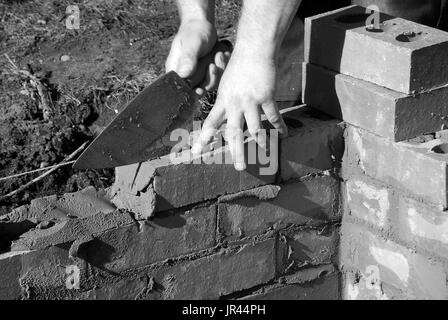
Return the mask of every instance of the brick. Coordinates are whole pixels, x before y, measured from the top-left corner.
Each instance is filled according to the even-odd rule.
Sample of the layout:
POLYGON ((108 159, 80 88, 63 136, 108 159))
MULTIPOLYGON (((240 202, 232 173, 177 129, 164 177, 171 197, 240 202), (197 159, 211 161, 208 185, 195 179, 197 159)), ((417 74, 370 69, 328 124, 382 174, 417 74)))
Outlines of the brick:
POLYGON ((319 225, 330 220, 335 220, 339 218, 338 202, 339 184, 337 180, 328 176, 310 178, 298 182, 285 185, 276 198, 272 200, 264 201, 254 198, 241 198, 231 202, 219 204, 218 208, 219 216, 219 227, 223 237, 228 240, 236 240, 246 236, 251 236, 265 232, 270 229, 281 229, 291 225, 305 225, 312 226, 319 225))
POLYGON ((26 220, 34 222, 36 224, 43 221, 60 221, 67 220, 71 217, 83 218, 94 215, 99 212, 104 213, 110 213, 115 211, 115 207, 110 201, 104 190, 97 190, 93 187, 89 187, 80 191, 72 193, 67 193, 60 196, 53 195, 51 196, 33 199, 29 205, 25 205, 15 209, 0 219, 8 223, 20 223, 26 220))
POLYGON ((389 240, 387 240, 374 234, 366 229, 346 221, 342 226, 341 247, 340 260, 345 269, 352 267, 366 273, 373 270, 377 270, 378 277, 381 281, 406 292, 414 296, 419 299, 448 299, 448 290, 446 286, 446 274, 442 265, 432 261, 430 259, 389 240))
POLYGON ((68 251, 70 246, 64 245, 50 247, 44 250, 40 250, 32 251, 22 256, 22 269, 20 277, 20 283, 23 289, 22 296, 25 299, 60 299, 72 296, 80 292, 85 289, 85 284, 89 281, 90 275, 87 268, 87 262, 81 259, 76 260, 69 258, 68 251), (67 286, 67 281, 71 275, 74 275, 73 271, 67 271, 68 266, 76 266, 79 270, 80 289, 73 288, 68 290, 67 286))
MULTIPOLYGON (((232 164, 201 164, 187 163, 173 164, 167 156, 163 158, 144 163, 116 168, 117 181, 110 191, 118 197, 122 197, 121 194, 127 195, 140 196, 152 188, 156 196, 155 211, 163 211, 213 199, 225 194, 234 193, 275 182, 275 174, 265 175, 260 174, 260 165, 254 164, 248 164, 246 171, 240 172, 236 171, 232 164)), ((129 207, 125 208, 134 212, 135 209, 129 207)), ((222 156, 229 157, 228 151, 222 156)), ((146 212, 154 210, 151 206, 146 212)), ((151 211, 147 216, 153 215, 151 211)))
POLYGON ((79 295, 78 299, 89 300, 132 300, 147 299, 148 295, 152 298, 160 296, 158 295, 151 294, 150 279, 143 276, 136 279, 125 279, 120 281, 116 283, 107 285, 101 288, 95 289, 90 290, 79 295))
POLYGON ((320 229, 314 229, 290 230, 280 233, 286 237, 286 242, 288 249, 288 255, 287 260, 288 270, 305 267, 327 264, 331 264, 337 253, 338 237, 339 239, 338 229, 333 227, 327 227, 320 229))
POLYGON ((346 213, 373 225, 387 232, 389 229, 391 224, 390 220, 396 211, 396 203, 395 198, 390 188, 366 176, 360 175, 356 175, 345 182, 345 199, 346 213))
POLYGON ((197 208, 185 212, 169 213, 160 213, 150 221, 139 225, 135 224, 124 226, 105 232, 98 236, 86 246, 86 258, 91 264, 116 273, 145 266, 163 260, 176 257, 215 246, 216 214, 216 208, 212 206, 203 208, 197 208))
POLYGON ((294 284, 279 287, 263 288, 263 293, 257 293, 241 299, 245 300, 340 300, 339 287, 339 278, 337 274, 332 274, 312 281, 308 283, 294 284))
POLYGON ((390 90, 380 86, 342 74, 337 73, 310 64, 304 63, 303 101, 308 105, 380 136, 396 141, 406 140, 425 133, 438 131, 448 124, 448 108, 445 102, 448 98, 448 86, 415 95, 409 95, 390 90))
POLYGON ((441 256, 448 257, 448 218, 446 212, 435 207, 400 195, 399 202, 398 218, 395 225, 396 231, 399 237, 406 242, 433 253, 437 256, 441 256))
POLYGON ((305 20, 305 61, 360 79, 400 92, 407 93, 418 92, 445 85, 448 81, 448 33, 403 19, 381 14, 381 32, 373 32, 366 30, 366 22, 369 15, 363 7, 351 6, 334 11, 311 17, 305 20), (406 36, 405 33, 413 33, 414 36, 406 36))
POLYGON ((378 279, 374 278, 373 274, 371 273, 367 275, 356 275, 350 272, 344 274, 343 279, 343 283, 342 296, 344 300, 409 300, 415 298, 387 284, 382 282, 378 279))
POLYGON ((445 145, 439 140, 435 139, 423 143, 411 142, 401 142, 395 143, 367 132, 361 129, 349 126, 346 136, 346 152, 343 165, 343 175, 348 178, 353 170, 360 169, 367 175, 437 205, 447 208, 448 204, 447 193, 447 159, 445 154, 441 154, 431 151, 445 145))
POLYGON ((331 118, 305 107, 292 112, 288 113, 285 121, 288 123, 294 121, 295 127, 290 126, 290 135, 281 141, 281 158, 280 163, 282 180, 286 181, 293 178, 298 178, 325 170, 328 170, 338 165, 343 153, 343 130, 340 121, 331 118))
POLYGON ((412 247, 422 249, 436 257, 443 257, 448 258, 448 251, 447 247, 448 241, 448 222, 445 211, 436 206, 411 198, 407 195, 393 189, 378 181, 376 181, 366 176, 358 175, 346 182, 346 204, 347 210, 345 212, 374 226, 381 230, 386 234, 394 235, 412 247))
MULTIPOLYGON (((95 215, 79 219, 71 219, 60 222, 46 229, 33 229, 21 235, 20 238, 12 243, 11 248, 14 251, 29 250, 39 250, 54 246, 79 242, 79 245, 89 242, 94 238, 108 231, 122 226, 126 226, 134 223, 132 217, 126 212, 115 211, 111 213, 99 213, 95 215)), ((75 249, 75 255, 78 250, 72 246, 71 248, 75 249)))
POLYGON ((163 287, 162 299, 215 299, 239 291, 251 288, 268 282, 274 279, 276 266, 275 257, 275 239, 269 239, 255 244, 249 244, 242 247, 230 248, 219 253, 199 259, 154 272, 153 274, 157 284, 163 287))
POLYGON ((21 257, 22 255, 27 253, 27 251, 22 251, 18 252, 11 252, 0 254, 0 267, 1 271, 0 276, 0 300, 13 300, 21 298, 21 287, 19 281, 22 268, 21 257))

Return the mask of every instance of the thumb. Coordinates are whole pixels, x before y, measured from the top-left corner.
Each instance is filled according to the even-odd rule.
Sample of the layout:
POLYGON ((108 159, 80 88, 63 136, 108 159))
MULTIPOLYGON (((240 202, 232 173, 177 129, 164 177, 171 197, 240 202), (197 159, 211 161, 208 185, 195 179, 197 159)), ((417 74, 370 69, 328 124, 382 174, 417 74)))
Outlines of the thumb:
POLYGON ((187 78, 191 77, 194 73, 196 68, 197 60, 195 56, 191 54, 186 55, 180 59, 177 70, 178 71, 178 75, 183 78, 187 78))

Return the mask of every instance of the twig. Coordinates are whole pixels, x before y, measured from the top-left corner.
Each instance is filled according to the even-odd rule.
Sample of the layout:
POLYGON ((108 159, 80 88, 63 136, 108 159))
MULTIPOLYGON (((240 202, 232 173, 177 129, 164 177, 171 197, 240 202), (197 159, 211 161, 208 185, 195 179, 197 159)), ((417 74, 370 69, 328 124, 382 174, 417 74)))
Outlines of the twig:
POLYGON ((17 174, 12 175, 0 178, 0 182, 15 178, 34 173, 51 169, 55 167, 60 167, 64 165, 74 164, 73 163, 77 161, 76 160, 70 161, 67 162, 41 168, 24 172, 17 174))
POLYGON ((40 108, 43 112, 44 120, 48 120, 52 112, 53 106, 46 87, 39 78, 34 75, 30 72, 26 70, 19 69, 17 65, 10 58, 6 52, 4 55, 12 66, 12 70, 14 73, 23 75, 29 78, 31 83, 36 89, 40 98, 40 108))
POLYGON ((17 189, 5 195, 0 197, 0 202, 12 196, 21 192, 30 186, 37 182, 41 180, 55 171, 59 168, 68 164, 68 161, 72 160, 75 156, 83 150, 89 142, 88 141, 84 143, 80 146, 80 147, 68 156, 60 163, 49 170, 43 174, 30 181, 24 185, 21 186, 17 189))

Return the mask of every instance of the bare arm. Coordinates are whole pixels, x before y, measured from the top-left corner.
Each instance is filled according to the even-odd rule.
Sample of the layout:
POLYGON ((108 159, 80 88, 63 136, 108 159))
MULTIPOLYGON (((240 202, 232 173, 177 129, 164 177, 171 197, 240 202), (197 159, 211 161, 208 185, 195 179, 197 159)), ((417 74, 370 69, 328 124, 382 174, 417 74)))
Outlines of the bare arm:
POLYGON ((227 136, 231 153, 237 170, 244 170, 246 166, 244 158, 243 131, 244 122, 246 122, 250 133, 263 148, 266 144, 259 132, 261 128, 260 113, 262 109, 271 123, 283 135, 287 135, 287 129, 279 112, 274 99, 276 79, 276 58, 278 50, 301 0, 244 0, 243 9, 239 24, 236 44, 228 65, 222 77, 215 105, 204 123, 200 138, 193 148, 193 153, 200 153, 203 148, 212 138, 217 129, 223 121, 227 118, 227 136))
POLYGON ((278 0, 274 1, 268 0, 244 0, 243 11, 239 23, 237 39, 235 49, 235 53, 239 54, 250 55, 255 57, 260 56, 267 58, 274 59, 293 18, 302 0, 278 0))
POLYGON ((181 24, 186 22, 190 20, 205 20, 213 24, 215 20, 214 12, 215 2, 214 0, 177 0, 177 5, 180 17, 181 24))

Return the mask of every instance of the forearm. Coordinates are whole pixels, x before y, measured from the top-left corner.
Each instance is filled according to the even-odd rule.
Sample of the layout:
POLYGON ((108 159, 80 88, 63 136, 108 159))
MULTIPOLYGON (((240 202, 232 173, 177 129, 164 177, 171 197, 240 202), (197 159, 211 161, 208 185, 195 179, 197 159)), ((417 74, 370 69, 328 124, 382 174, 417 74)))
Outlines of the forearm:
POLYGON ((235 46, 234 54, 241 54, 247 56, 274 59, 293 18, 302 0, 244 0, 242 12, 238 27, 237 40, 235 46))
POLYGON ((177 4, 180 17, 181 23, 185 23, 187 21, 192 20, 203 19, 208 21, 213 24, 215 20, 215 0, 177 0, 177 4))

